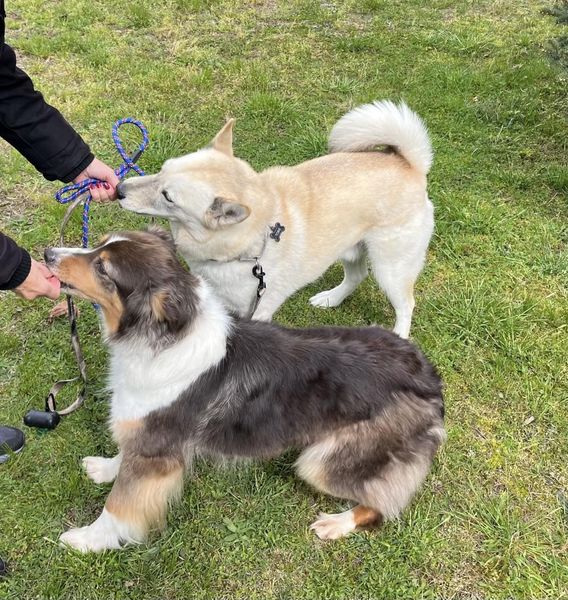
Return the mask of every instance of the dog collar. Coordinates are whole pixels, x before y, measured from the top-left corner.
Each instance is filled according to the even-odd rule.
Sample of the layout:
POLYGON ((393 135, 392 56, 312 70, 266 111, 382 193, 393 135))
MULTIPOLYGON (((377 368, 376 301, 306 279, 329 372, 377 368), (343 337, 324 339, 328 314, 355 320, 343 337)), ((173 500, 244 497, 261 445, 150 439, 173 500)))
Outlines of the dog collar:
POLYGON ((268 225, 268 230, 265 234, 262 247, 259 253, 254 256, 248 256, 242 255, 226 261, 219 261, 215 259, 209 259, 201 262, 221 262, 228 263, 237 261, 240 262, 253 262, 255 263, 252 269, 252 274, 258 281, 256 295, 249 313, 249 319, 253 316, 267 287, 264 280, 266 273, 263 269, 262 265, 260 261, 265 251, 269 238, 279 243, 282 233, 285 231, 286 227, 277 221, 273 226, 268 225))

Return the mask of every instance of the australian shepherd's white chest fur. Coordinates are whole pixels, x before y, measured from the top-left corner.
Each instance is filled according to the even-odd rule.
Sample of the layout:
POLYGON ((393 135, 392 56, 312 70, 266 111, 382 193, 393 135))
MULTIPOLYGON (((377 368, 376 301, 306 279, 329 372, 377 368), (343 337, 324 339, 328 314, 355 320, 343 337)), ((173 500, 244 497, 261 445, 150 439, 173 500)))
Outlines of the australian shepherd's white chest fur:
POLYGON ((112 458, 88 457, 82 462, 89 477, 98 483, 114 483, 101 514, 94 524, 64 532, 60 542, 83 551, 99 551, 145 540, 151 530, 164 524, 168 503, 182 492, 183 479, 194 455, 268 459, 294 447, 300 452, 296 465, 299 476, 321 491, 353 502, 355 507, 335 515, 322 515, 310 526, 321 539, 332 539, 397 516, 404 509, 428 473, 436 450, 444 438, 442 386, 435 369, 413 344, 379 327, 352 328, 287 329, 268 323, 230 318, 204 282, 184 269, 177 260, 173 243, 165 232, 151 230, 110 235, 95 250, 57 249, 46 251, 46 262, 70 293, 97 302, 101 307, 111 354, 110 387, 112 391, 110 427, 120 452, 112 458))
POLYGON ((226 354, 226 340, 230 327, 231 320, 217 299, 213 297, 208 286, 201 282, 196 291, 200 307, 205 305, 208 309, 199 313, 191 327, 191 334, 158 351, 154 348, 146 346, 143 340, 135 339, 126 339, 111 345, 109 387, 112 394, 111 405, 111 424, 134 419, 142 419, 153 411, 170 405, 204 372, 218 364, 226 354))
POLYGON ((193 271, 206 279, 229 309, 244 317, 268 321, 281 304, 297 290, 321 276, 333 262, 341 259, 345 273, 341 285, 312 297, 311 304, 324 308, 338 306, 367 277, 369 260, 378 283, 388 297, 396 313, 395 333, 408 338, 414 304, 413 287, 422 268, 433 229, 433 208, 427 194, 426 177, 432 163, 432 150, 427 131, 421 119, 405 105, 384 101, 357 108, 342 117, 334 127, 329 138, 330 154, 292 167, 273 167, 257 174, 248 163, 233 156, 232 135, 233 121, 229 121, 206 148, 179 158, 166 161, 158 174, 125 181, 118 186, 119 201, 124 208, 139 213, 164 217, 170 220, 175 243, 193 271), (256 280, 252 275, 250 263, 242 260, 258 256, 266 274, 267 289, 255 310, 256 280), (287 228, 278 243, 269 237, 269 228, 279 222, 287 228))

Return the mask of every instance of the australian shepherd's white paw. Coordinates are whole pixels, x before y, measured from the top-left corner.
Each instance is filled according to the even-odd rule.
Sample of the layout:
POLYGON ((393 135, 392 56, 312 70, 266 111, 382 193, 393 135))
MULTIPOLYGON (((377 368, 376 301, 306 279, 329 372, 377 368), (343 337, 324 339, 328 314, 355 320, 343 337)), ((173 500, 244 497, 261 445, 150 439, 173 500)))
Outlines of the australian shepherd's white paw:
POLYGON ((319 538, 325 540, 330 539, 337 539, 346 536, 357 528, 352 509, 345 512, 336 514, 319 513, 319 519, 310 526, 310 529, 314 531, 319 538))
POLYGON ((89 456, 84 458, 82 462, 83 468, 90 479, 97 484, 108 483, 112 482, 117 477, 120 465, 120 460, 118 456, 111 458, 89 456))
POLYGON ((73 548, 82 552, 100 552, 109 549, 121 549, 121 544, 116 536, 101 536, 100 533, 94 525, 72 529, 62 534, 59 539, 61 545, 73 548))
POLYGON ((120 549, 125 543, 140 543, 142 536, 136 536, 126 523, 118 519, 104 508, 102 513, 91 525, 79 528, 69 530, 61 535, 59 539, 60 545, 70 547, 85 553, 88 552, 100 552, 109 549, 120 549))

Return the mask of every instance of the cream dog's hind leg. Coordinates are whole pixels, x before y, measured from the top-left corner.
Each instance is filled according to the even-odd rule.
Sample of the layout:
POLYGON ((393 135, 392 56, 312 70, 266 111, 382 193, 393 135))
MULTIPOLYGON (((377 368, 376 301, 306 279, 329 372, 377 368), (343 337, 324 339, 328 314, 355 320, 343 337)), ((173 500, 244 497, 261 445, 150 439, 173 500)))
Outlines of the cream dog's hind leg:
POLYGON ((342 255, 341 259, 344 269, 344 278, 342 282, 333 289, 321 292, 312 297, 309 301, 313 306, 318 306, 323 308, 336 307, 355 290, 368 274, 366 250, 362 244, 358 244, 342 255))
POLYGON ((393 331, 403 338, 409 338, 412 315, 415 303, 414 298, 414 285, 424 265, 427 250, 434 226, 432 204, 427 200, 423 211, 419 214, 409 223, 403 226, 377 229, 367 235, 365 240, 374 274, 379 285, 386 295, 394 308, 396 317, 395 327, 393 331))

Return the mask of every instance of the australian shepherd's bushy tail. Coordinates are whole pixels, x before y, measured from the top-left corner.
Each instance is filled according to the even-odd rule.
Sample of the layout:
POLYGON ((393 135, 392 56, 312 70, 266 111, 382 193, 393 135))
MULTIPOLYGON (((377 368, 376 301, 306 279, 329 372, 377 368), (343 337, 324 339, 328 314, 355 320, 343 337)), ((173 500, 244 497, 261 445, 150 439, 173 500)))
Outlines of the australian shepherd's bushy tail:
POLYGON ((403 102, 397 105, 390 100, 378 101, 355 108, 341 118, 334 126, 329 137, 329 147, 331 152, 354 152, 371 150, 378 146, 390 146, 414 168, 425 176, 430 169, 433 158, 433 152, 427 129, 422 119, 403 102))

